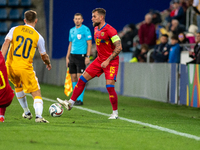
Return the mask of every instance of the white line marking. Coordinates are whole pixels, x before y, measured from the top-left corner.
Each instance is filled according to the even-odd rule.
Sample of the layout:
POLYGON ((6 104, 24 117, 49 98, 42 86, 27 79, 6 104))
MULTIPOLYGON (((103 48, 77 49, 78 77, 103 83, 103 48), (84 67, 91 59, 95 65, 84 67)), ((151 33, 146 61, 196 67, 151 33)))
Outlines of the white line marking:
MULTIPOLYGON (((162 131, 170 133, 181 136, 193 139, 200 141, 200 137, 193 135, 181 132, 178 132, 178 131, 166 128, 155 125, 149 124, 150 123, 145 123, 140 121, 129 119, 121 117, 117 118, 121 120, 122 120, 136 124, 137 124, 150 127, 151 128, 152 128, 162 131)), ((110 114, 108 114, 100 112, 86 108, 85 108, 78 106, 74 106, 74 108, 75 108, 87 111, 93 113, 105 116, 110 116, 110 114)), ((58 102, 55 100, 54 100, 44 97, 43 98, 42 96, 43 100, 54 102, 58 102)), ((28 94, 26 95, 30 96, 32 95, 28 94)))

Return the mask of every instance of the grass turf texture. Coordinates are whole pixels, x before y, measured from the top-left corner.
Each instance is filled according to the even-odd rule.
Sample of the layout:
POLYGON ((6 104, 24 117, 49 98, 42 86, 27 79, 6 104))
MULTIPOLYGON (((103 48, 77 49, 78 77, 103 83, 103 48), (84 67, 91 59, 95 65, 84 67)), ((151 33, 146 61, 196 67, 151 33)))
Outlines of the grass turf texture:
MULTIPOLYGON (((5 116, 6 118, 4 123, 0 123, 0 150, 9 149, 23 150, 26 149, 32 150, 39 149, 63 149, 100 150, 104 149, 125 150, 129 149, 146 150, 175 150, 179 149, 184 150, 188 150, 199 149, 200 145, 200 141, 184 137, 161 131, 144 126, 135 124, 121 120, 107 120, 108 117, 92 113, 74 108, 70 111, 64 110, 64 114, 60 117, 52 117, 49 115, 48 108, 54 102, 44 101, 43 117, 48 120, 51 124, 35 123, 34 118, 31 120, 27 120, 21 117, 23 111, 15 96, 12 103, 7 109, 5 116)), ((186 133, 198 136, 200 137, 200 113, 198 108, 194 108, 183 106, 174 105, 138 98, 119 96, 119 116, 126 118, 140 121, 186 133)), ((110 114, 113 112, 108 98, 108 94, 95 91, 85 91, 84 102, 83 107, 105 113, 110 114)), ((63 87, 46 85, 41 85, 42 96, 48 98, 55 100, 59 97, 64 100, 66 97, 63 92, 63 87)), ((32 113, 34 114, 33 101, 31 97, 27 96, 29 107, 32 113)))

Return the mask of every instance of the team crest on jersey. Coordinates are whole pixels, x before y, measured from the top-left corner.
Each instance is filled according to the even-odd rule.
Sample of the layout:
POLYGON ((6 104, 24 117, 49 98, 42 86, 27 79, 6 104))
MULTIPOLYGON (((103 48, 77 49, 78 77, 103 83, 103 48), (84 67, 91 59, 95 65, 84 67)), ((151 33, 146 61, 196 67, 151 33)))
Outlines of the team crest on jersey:
POLYGON ((101 36, 104 36, 104 32, 101 32, 101 36))
POLYGON ((77 34, 77 37, 80 41, 81 37, 81 34, 77 34))

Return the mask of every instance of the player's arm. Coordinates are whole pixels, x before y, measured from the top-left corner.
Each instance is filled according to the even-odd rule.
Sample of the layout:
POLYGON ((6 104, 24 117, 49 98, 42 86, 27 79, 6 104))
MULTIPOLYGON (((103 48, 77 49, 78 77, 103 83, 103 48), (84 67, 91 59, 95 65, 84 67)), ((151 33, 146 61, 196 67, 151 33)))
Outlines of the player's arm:
POLYGON ((121 41, 118 35, 116 35, 112 37, 111 40, 115 46, 115 48, 113 52, 108 58, 108 59, 101 64, 101 67, 106 68, 110 61, 113 60, 117 55, 118 57, 118 55, 122 50, 122 46, 121 41))
POLYGON ((68 68, 69 58, 71 51, 72 42, 69 42, 68 49, 66 57, 66 68, 67 66, 68 68))
POLYGON ((37 44, 39 52, 43 61, 46 66, 47 69, 50 70, 51 70, 52 66, 51 67, 50 59, 47 53, 46 52, 45 46, 45 42, 42 36, 40 34, 39 37, 38 44, 37 44))
POLYGON ((47 67, 48 70, 51 70, 52 67, 50 61, 48 54, 44 53, 46 54, 41 54, 41 57, 44 63, 47 67))
POLYGON ((11 41, 9 40, 11 39, 6 39, 3 44, 1 49, 3 57, 5 57, 5 56, 7 52, 11 41))
POLYGON ((90 55, 92 46, 92 40, 87 40, 87 52, 85 60, 85 63, 87 66, 90 62, 90 57, 89 59, 90 55))

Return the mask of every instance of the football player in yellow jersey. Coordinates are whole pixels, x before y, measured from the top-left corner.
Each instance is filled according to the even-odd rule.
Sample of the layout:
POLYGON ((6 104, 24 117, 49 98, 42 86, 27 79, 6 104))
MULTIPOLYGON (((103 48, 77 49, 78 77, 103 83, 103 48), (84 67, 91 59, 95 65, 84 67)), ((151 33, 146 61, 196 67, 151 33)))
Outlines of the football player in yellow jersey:
POLYGON ((46 65, 48 70, 51 70, 51 65, 50 60, 45 48, 45 43, 43 37, 35 30, 35 26, 37 22, 37 14, 34 10, 29 10, 24 13, 24 18, 25 25, 22 25, 11 28, 5 39, 4 43, 1 50, 4 57, 5 57, 10 44, 10 48, 8 52, 6 64, 7 67, 8 77, 15 87, 16 96, 20 104, 24 110, 23 117, 27 119, 31 119, 32 115, 28 107, 27 101, 25 93, 31 93, 34 100, 34 106, 36 117, 35 122, 50 123, 42 117, 43 107, 43 102, 42 98, 39 84, 32 65, 34 54, 35 56, 35 51, 37 46, 42 59, 46 65))

